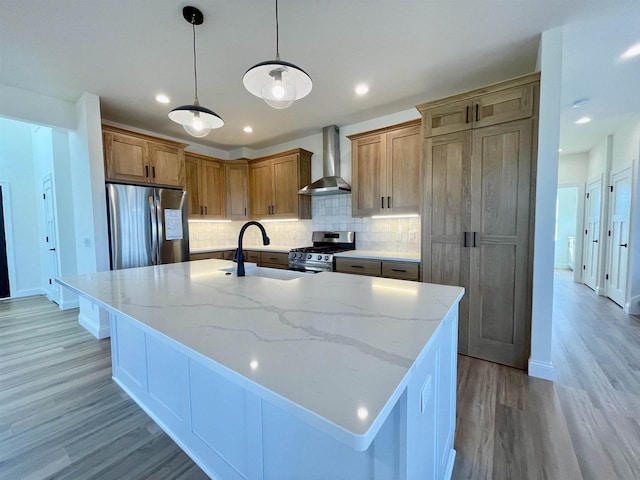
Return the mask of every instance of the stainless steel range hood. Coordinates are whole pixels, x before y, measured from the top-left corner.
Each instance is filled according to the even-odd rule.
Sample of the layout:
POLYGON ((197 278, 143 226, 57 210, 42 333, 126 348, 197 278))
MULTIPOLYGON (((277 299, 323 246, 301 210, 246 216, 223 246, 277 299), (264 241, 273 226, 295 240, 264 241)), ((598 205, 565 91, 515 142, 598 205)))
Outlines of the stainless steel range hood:
POLYGON ((340 160, 339 133, 339 128, 335 125, 331 125, 323 128, 323 177, 298 191, 299 194, 310 195, 323 195, 346 194, 351 192, 351 186, 340 177, 340 168, 339 164, 340 160))

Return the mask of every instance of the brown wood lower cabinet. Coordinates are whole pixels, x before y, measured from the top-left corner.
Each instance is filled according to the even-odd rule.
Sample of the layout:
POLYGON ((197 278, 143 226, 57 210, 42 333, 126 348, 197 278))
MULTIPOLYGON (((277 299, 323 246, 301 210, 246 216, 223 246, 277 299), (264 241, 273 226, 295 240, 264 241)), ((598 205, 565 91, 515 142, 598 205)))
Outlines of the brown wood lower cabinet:
POLYGON ((419 270, 419 263, 398 261, 351 258, 342 258, 338 257, 336 260, 336 272, 354 274, 414 281, 418 281, 420 277, 419 270))
POLYGON ((265 252, 261 252, 261 257, 260 266, 263 267, 282 269, 288 269, 288 253, 274 252, 265 252))
POLYGON ((194 253, 190 254, 190 261, 210 259, 224 259, 223 252, 221 251, 216 251, 212 252, 194 253))

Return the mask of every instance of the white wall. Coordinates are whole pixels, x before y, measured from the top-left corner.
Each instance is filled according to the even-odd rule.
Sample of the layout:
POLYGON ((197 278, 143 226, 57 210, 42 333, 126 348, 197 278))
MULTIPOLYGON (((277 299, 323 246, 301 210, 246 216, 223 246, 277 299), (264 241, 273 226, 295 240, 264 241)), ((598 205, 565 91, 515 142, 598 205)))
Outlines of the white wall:
POLYGON ((9 118, 35 124, 65 129, 70 130, 75 128, 76 123, 75 108, 73 104, 69 102, 13 87, 0 84, 0 115, 9 118))
POLYGON ((542 32, 539 63, 541 70, 540 101, 537 174, 536 181, 535 224, 533 273, 531 355, 529 361, 529 375, 551 380, 554 378, 554 369, 551 358, 552 336, 554 255, 555 211, 555 203, 558 181, 558 157, 560 122, 562 64, 562 28, 542 32))
POLYGON ((17 297, 44 293, 41 287, 40 246, 38 240, 40 236, 37 215, 39 204, 34 182, 34 171, 31 128, 29 124, 0 118, 0 182, 9 186, 10 194, 11 212, 5 218, 5 224, 11 222, 10 228, 13 238, 9 239, 15 251, 7 253, 12 259, 9 264, 15 278, 10 286, 11 296, 17 297))
POLYGON ((587 180, 590 182, 604 175, 607 169, 607 161, 608 137, 605 137, 588 152, 588 161, 587 180))
POLYGON ((558 180, 558 184, 577 183, 581 183, 586 184, 588 178, 589 156, 588 152, 583 153, 560 155, 559 159, 558 180))

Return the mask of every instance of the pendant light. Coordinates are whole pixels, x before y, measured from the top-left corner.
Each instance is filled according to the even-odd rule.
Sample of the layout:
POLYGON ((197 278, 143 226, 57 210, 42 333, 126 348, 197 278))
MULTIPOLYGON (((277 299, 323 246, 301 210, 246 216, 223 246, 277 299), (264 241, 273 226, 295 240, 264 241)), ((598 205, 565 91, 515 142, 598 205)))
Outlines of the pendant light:
POLYGON ((182 125, 186 132, 195 137, 204 137, 213 129, 222 127, 225 124, 221 117, 211 110, 200 105, 198 98, 197 68, 196 49, 196 41, 195 26, 202 24, 204 19, 201 11, 195 7, 187 6, 183 8, 183 18, 192 25, 193 35, 193 50, 195 97, 193 105, 184 105, 174 108, 168 115, 171 120, 182 125))
POLYGON ((261 98, 270 106, 277 109, 283 109, 292 105, 295 100, 300 99, 308 95, 312 88, 312 81, 308 74, 296 65, 280 60, 279 49, 279 33, 278 0, 276 0, 276 59, 259 63, 250 68, 244 75, 243 82, 246 89, 254 95, 261 98))

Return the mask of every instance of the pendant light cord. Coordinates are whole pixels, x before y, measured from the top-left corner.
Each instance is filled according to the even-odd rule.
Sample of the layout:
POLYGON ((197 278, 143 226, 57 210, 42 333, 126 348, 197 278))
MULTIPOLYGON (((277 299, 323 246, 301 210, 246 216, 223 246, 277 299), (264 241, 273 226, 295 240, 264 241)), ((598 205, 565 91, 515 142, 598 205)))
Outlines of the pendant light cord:
POLYGON ((276 6, 275 10, 276 16, 276 60, 280 61, 279 48, 279 29, 278 8, 278 0, 275 1, 276 6))
POLYGON ((191 24, 192 22, 193 36, 193 46, 194 68, 194 76, 195 96, 195 100, 194 104, 199 106, 198 93, 197 70, 196 47, 196 43, 195 22, 195 18, 193 18, 191 24))

